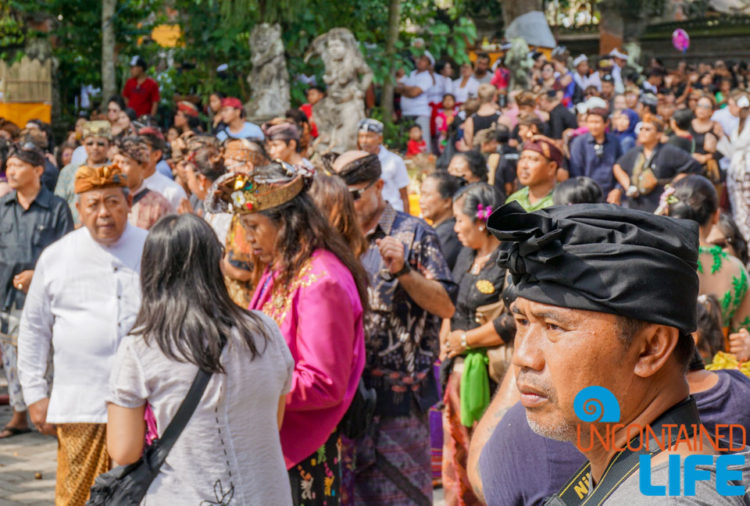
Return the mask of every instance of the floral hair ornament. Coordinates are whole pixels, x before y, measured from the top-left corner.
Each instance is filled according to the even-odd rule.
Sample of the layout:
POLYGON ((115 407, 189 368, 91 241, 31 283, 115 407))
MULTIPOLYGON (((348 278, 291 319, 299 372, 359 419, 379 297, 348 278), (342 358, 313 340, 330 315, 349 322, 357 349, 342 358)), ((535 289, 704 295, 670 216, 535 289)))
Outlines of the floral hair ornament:
POLYGON ((270 179, 255 172, 249 174, 245 173, 229 173, 222 176, 216 181, 216 192, 207 199, 207 211, 212 212, 228 212, 234 214, 246 214, 255 213, 277 207, 291 200, 301 193, 305 186, 305 177, 297 173, 291 165, 284 163, 283 166, 291 179, 270 179))
POLYGON ((669 206, 678 203, 679 199, 675 195, 676 191, 674 187, 668 184, 660 197, 659 204, 654 214, 664 216, 668 215, 668 210, 669 206))
POLYGON ((485 222, 487 221, 492 213, 492 206, 485 206, 480 203, 477 206, 477 212, 476 216, 478 220, 485 222))

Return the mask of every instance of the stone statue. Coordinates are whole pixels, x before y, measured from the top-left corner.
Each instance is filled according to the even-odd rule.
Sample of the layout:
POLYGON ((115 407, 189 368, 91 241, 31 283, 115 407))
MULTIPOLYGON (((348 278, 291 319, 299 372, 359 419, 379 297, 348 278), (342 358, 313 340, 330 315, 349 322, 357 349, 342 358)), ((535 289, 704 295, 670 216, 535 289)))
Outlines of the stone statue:
POLYGON ((511 90, 520 89, 525 90, 530 88, 530 73, 533 66, 533 61, 529 54, 529 48, 525 40, 521 36, 511 40, 511 47, 505 55, 505 63, 511 73, 511 90))
POLYGON ((641 54, 641 48, 639 43, 635 42, 631 42, 624 45, 624 48, 627 53, 628 57, 626 65, 634 69, 639 74, 643 71, 643 67, 639 63, 640 58, 641 54))
POLYGON ((289 79, 284 54, 284 49, 281 37, 281 28, 279 24, 262 23, 255 26, 251 31, 249 43, 252 54, 252 70, 247 79, 251 89, 251 98, 245 105, 245 109, 248 119, 259 123, 283 115, 290 106, 290 92, 289 79))
POLYGON ((315 151, 319 153, 332 152, 340 153, 357 147, 357 123, 365 117, 364 95, 372 81, 373 75, 371 70, 367 65, 351 31, 345 28, 335 28, 313 40, 305 60, 315 54, 321 56, 325 66, 325 72, 323 79, 327 87, 326 97, 313 106, 313 116, 318 127, 319 135, 315 145, 315 151))

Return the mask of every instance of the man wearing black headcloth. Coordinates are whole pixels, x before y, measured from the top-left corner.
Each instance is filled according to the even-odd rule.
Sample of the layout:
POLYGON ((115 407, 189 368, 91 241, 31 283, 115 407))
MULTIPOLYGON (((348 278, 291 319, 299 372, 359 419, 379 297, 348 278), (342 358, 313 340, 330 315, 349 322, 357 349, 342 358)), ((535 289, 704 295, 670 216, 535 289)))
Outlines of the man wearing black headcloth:
MULTIPOLYGON (((503 242, 498 262, 512 274, 518 297, 511 308, 517 324, 513 362, 525 415, 533 431, 548 438, 576 443, 589 462, 547 505, 597 504, 616 505, 665 504, 665 497, 643 495, 641 479, 656 488, 668 484, 668 457, 679 456, 680 466, 690 454, 716 454, 705 434, 692 432, 700 422, 694 399, 690 397, 685 375, 694 347, 690 333, 696 328, 698 229, 692 223, 602 204, 555 207, 528 214, 515 202, 498 209, 488 220, 488 228, 503 242), (645 441, 641 445, 631 424, 650 425, 657 435, 667 423, 684 427, 686 435, 677 440, 678 430, 669 430, 666 441, 645 441), (583 400, 600 399, 604 412, 585 413, 583 400), (596 437, 589 441, 593 431, 614 436, 608 446, 596 437), (578 392, 593 386, 601 387, 595 391, 578 392), (619 450, 627 445, 639 451, 619 450), (644 455, 649 468, 641 467, 644 455), (667 451, 658 449, 666 443, 667 451)), ((694 498, 669 497, 673 504, 749 504, 748 497, 721 496, 716 485, 726 485, 727 474, 716 474, 721 465, 699 466, 694 498)), ((730 478, 747 487, 750 481, 747 450, 737 455, 742 463, 730 478)), ((693 480, 680 482, 680 495, 685 495, 693 480)))
POLYGON ((13 410, 12 418, 0 432, 0 439, 28 432, 26 409, 17 372, 17 342, 21 315, 37 261, 46 247, 73 229, 73 219, 65 201, 54 195, 41 181, 45 163, 44 153, 33 145, 27 146, 16 145, 12 147, 7 161, 6 172, 12 192, 0 197, 0 350, 4 372, 8 381, 8 389, 10 404, 13 410))
POLYGON ((343 154, 334 162, 333 169, 346 183, 354 199, 355 212, 370 245, 360 259, 370 275, 370 309, 365 319, 366 361, 363 377, 366 384, 378 392, 375 419, 367 435, 357 441, 354 489, 354 502, 364 504, 432 504, 429 424, 426 411, 439 400, 433 367, 438 351, 441 318, 450 318, 455 310, 451 298, 457 292, 435 231, 422 220, 394 209, 383 197, 380 161, 376 155, 361 151, 351 151, 343 154))

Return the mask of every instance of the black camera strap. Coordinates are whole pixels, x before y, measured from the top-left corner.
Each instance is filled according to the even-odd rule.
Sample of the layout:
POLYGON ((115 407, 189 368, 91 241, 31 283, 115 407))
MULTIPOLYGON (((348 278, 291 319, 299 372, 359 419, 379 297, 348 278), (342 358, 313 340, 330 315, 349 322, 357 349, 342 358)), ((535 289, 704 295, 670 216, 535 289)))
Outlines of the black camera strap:
POLYGON ((163 463, 175 443, 191 418, 200 401, 210 379, 212 374, 205 371, 199 368, 186 396, 183 400, 173 418, 165 430, 161 437, 154 441, 156 445, 156 468, 158 469, 163 463))
POLYGON ((672 436, 670 442, 658 441, 651 436, 645 444, 641 445, 640 440, 640 434, 631 440, 624 450, 620 452, 613 457, 595 488, 591 490, 590 462, 581 467, 560 491, 545 502, 545 506, 599 506, 629 477, 640 468, 640 455, 647 455, 652 456, 663 451, 658 443, 667 448, 672 447, 681 434, 693 439, 696 429, 701 423, 695 400, 691 396, 668 410, 649 426, 654 434, 667 434, 665 427, 669 425, 684 427, 685 431, 674 430, 669 432, 672 436), (627 448, 640 448, 637 452, 627 448))

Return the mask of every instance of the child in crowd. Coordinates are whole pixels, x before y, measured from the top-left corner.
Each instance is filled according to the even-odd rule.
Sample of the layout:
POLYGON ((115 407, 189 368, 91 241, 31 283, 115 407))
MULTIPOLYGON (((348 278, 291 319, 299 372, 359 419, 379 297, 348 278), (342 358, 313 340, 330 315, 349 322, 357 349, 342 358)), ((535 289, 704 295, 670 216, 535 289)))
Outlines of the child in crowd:
POLYGON ((406 157, 408 158, 413 157, 419 154, 426 152, 426 144, 422 137, 422 128, 416 124, 409 128, 409 139, 407 143, 407 148, 406 157))
POLYGON ((450 126, 453 122, 459 112, 459 108, 456 104, 454 94, 448 93, 443 96, 442 104, 432 104, 431 128, 435 135, 435 143, 440 152, 443 152, 448 137, 447 133, 450 126))

